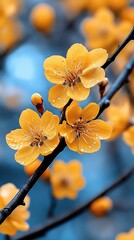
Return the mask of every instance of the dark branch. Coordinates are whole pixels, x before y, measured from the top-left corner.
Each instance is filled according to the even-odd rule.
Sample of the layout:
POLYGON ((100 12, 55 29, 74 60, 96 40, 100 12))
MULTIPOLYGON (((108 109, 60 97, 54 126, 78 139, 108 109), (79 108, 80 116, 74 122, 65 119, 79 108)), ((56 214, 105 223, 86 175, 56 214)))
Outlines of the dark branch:
MULTIPOLYGON (((18 207, 20 205, 24 205, 24 199, 28 193, 34 185, 39 178, 48 167, 53 161, 61 151, 63 151, 66 146, 66 144, 64 138, 61 138, 61 140, 58 146, 50 155, 46 156, 41 164, 30 178, 26 184, 21 188, 17 194, 7 205, 7 206, 0 211, 0 224, 12 213, 14 209, 18 207)), ((107 108, 110 103, 110 100, 113 96, 126 82, 131 71, 134 66, 134 57, 128 64, 115 83, 106 94, 102 99, 99 104, 100 106, 100 111, 98 116, 103 112, 105 108, 107 108)))
POLYGON ((35 229, 28 232, 21 237, 20 237, 15 240, 27 240, 42 236, 44 234, 51 229, 63 224, 66 222, 83 213, 83 211, 87 210, 92 203, 97 199, 103 196, 108 194, 109 192, 113 190, 121 184, 131 176, 134 172, 134 167, 131 167, 129 170, 122 174, 120 178, 119 178, 113 183, 100 193, 95 197, 94 197, 90 200, 84 204, 83 204, 75 209, 76 210, 73 210, 69 213, 62 216, 51 219, 43 226, 41 226, 35 229))
POLYGON ((105 69, 107 67, 113 62, 118 55, 128 43, 132 40, 134 40, 134 26, 128 36, 121 45, 119 45, 115 52, 111 55, 112 56, 108 58, 106 62, 106 63, 101 67, 105 69))

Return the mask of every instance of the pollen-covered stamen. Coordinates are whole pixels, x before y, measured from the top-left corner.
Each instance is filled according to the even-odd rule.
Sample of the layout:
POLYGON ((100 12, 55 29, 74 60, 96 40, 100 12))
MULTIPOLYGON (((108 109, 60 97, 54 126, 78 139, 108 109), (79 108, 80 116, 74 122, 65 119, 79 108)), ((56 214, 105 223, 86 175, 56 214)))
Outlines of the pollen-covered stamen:
POLYGON ((64 69, 66 70, 66 78, 63 84, 64 85, 66 86, 67 85, 70 87, 76 86, 74 85, 78 82, 80 82, 80 77, 79 79, 78 73, 73 73, 68 70, 68 69, 64 69))
POLYGON ((77 122, 71 126, 76 132, 76 137, 79 138, 81 134, 86 132, 86 122, 83 121, 83 119, 79 118, 77 122))
POLYGON ((46 139, 47 139, 47 137, 42 135, 42 132, 40 135, 38 134, 34 137, 30 145, 32 147, 36 146, 41 147, 46 139))

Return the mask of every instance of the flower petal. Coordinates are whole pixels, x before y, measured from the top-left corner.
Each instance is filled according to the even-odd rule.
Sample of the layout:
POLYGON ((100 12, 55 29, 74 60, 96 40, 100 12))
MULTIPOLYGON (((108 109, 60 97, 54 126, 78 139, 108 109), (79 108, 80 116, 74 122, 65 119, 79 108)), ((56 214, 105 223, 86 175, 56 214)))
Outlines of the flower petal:
POLYGON ((74 139, 74 141, 70 143, 71 142, 67 141, 66 137, 65 139, 66 143, 69 149, 73 151, 77 152, 81 154, 82 153, 79 149, 79 139, 77 138, 74 139))
POLYGON ((65 169, 66 171, 66 163, 65 162, 61 160, 58 160, 54 162, 53 167, 53 171, 56 173, 60 173, 64 171, 65 169))
POLYGON ((44 156, 46 156, 53 152, 53 151, 57 146, 59 143, 59 139, 58 135, 53 138, 54 139, 49 140, 45 140, 43 144, 39 149, 40 154, 44 156))
POLYGON ((102 66, 106 61, 108 57, 108 54, 106 50, 102 48, 96 48, 98 49, 94 49, 88 53, 90 61, 89 59, 89 67, 95 68, 98 67, 102 66))
POLYGON ((98 120, 94 120, 88 123, 89 131, 89 133, 91 129, 92 132, 95 132, 96 136, 100 138, 98 139, 106 139, 110 138, 110 137, 112 133, 112 129, 113 129, 111 125, 109 123, 102 121, 104 120, 96 119, 98 120))
MULTIPOLYGON (((79 175, 82 173, 82 164, 77 160, 73 160, 69 162, 67 166, 68 172, 74 175, 80 174, 79 175)), ((80 179, 80 176, 79 177, 80 179)))
POLYGON ((84 71, 83 71, 82 75, 80 77, 81 81, 85 88, 89 88, 93 87, 103 80, 104 80, 105 76, 105 72, 104 69, 100 68, 94 68, 90 69, 90 67, 88 70, 88 68, 84 71))
POLYGON ((54 86, 50 89, 48 99, 52 106, 59 108, 63 108, 67 103, 69 100, 69 96, 67 96, 67 92, 68 86, 61 85, 58 85, 54 86))
POLYGON ((38 147, 32 147, 28 146, 30 147, 25 147, 18 150, 15 155, 15 160, 19 163, 24 166, 26 166, 30 164, 38 158, 39 154, 38 147))
POLYGON ((50 140, 56 136, 57 132, 57 127, 59 123, 59 117, 55 115, 53 115, 50 111, 46 111, 43 115, 41 119, 41 123, 40 127, 43 132, 43 136, 44 134, 48 139, 49 140, 50 140))
POLYGON ((99 138, 96 138, 95 136, 88 134, 90 135, 84 134, 80 136, 79 141, 79 150, 84 153, 91 153, 95 152, 99 150, 101 145, 100 146, 100 142, 99 138))
POLYGON ((38 129, 39 127, 40 122, 40 118, 38 114, 34 111, 30 109, 27 109, 23 111, 20 116, 19 123, 22 129, 27 131, 30 132, 33 130, 38 129))
POLYGON ((67 95, 72 99, 76 101, 82 101, 86 99, 87 99, 88 95, 89 97, 90 89, 85 88, 82 83, 76 83, 78 84, 74 84, 76 85, 72 87, 68 87, 67 91, 67 95))
POLYGON ((61 136, 66 137, 66 138, 71 144, 72 140, 73 142, 76 136, 76 133, 74 129, 70 126, 67 124, 66 125, 66 121, 62 121, 64 122, 58 126, 58 129, 61 136))
POLYGON ((30 141, 30 138, 26 133, 24 130, 20 129, 17 129, 10 132, 10 133, 6 135, 6 141, 10 148, 15 149, 13 150, 17 150, 23 147, 25 147, 29 145, 28 137, 30 141))
POLYGON ((82 70, 86 67, 87 63, 87 58, 88 50, 81 44, 76 43, 71 46, 67 52, 66 58, 67 64, 68 69, 72 72, 77 72, 78 70, 82 70))
POLYGON ((99 111, 100 108, 98 104, 94 103, 90 103, 83 109, 82 114, 81 116, 84 121, 88 121, 93 119, 98 115, 99 111))
POLYGON ((66 59, 64 57, 57 55, 53 56, 52 56, 48 58, 44 61, 44 65, 45 75, 47 79, 48 80, 53 83, 60 84, 61 84, 65 81, 66 75, 66 59))
POLYGON ((68 108, 67 106, 66 113, 66 119, 68 123, 68 124, 72 125, 77 122, 77 120, 81 117, 82 109, 76 102, 72 102, 68 108))

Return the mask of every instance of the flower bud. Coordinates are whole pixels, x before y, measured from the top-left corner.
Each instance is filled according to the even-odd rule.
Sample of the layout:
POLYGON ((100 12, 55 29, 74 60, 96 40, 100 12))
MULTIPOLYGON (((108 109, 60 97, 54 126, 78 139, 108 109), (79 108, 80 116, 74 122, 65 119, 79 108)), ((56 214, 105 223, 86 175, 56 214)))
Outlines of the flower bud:
POLYGON ((43 99, 40 94, 36 93, 34 93, 31 98, 31 101, 32 103, 36 108, 39 113, 43 114, 44 112, 43 99))

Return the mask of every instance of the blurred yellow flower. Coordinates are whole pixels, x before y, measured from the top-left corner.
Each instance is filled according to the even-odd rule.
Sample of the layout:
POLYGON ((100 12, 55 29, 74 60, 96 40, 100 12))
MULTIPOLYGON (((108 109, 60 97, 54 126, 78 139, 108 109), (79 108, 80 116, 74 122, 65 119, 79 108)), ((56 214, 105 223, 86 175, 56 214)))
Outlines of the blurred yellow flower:
POLYGON ((36 29, 45 33, 47 33, 51 32, 55 21, 55 12, 51 5, 42 3, 37 5, 32 9, 30 17, 31 21, 31 22, 36 29))
POLYGON ((66 0, 62 1, 64 0, 59 0, 59 2, 62 6, 66 12, 69 17, 73 17, 73 18, 75 17, 83 11, 86 10, 87 6, 87 1, 89 0, 66 0))
POLYGON ((134 155, 134 126, 132 126, 128 128, 123 134, 123 138, 124 142, 132 148, 132 152, 134 155))
POLYGON ((112 9, 110 10, 117 12, 115 13, 119 12, 129 4, 130 0, 117 0, 119 1, 115 0, 95 0, 93 1, 88 1, 88 9, 91 11, 95 11, 103 7, 106 7, 112 9))
POLYGON ((22 38, 23 34, 23 28, 21 24, 18 20, 12 19, 8 19, 7 17, 3 16, 1 17, 0 18, 0 53, 3 53, 9 50, 22 38))
POLYGON ((108 197, 101 197, 99 198, 92 203, 89 208, 89 209, 94 215, 98 217, 102 217, 108 212, 112 209, 113 204, 111 199, 108 197))
MULTIPOLYGON (((25 169, 25 173, 29 176, 31 176, 39 166, 41 163, 42 162, 38 159, 37 159, 29 165, 25 166, 24 171, 25 169)), ((50 176, 50 170, 48 167, 42 175, 41 174, 41 179, 44 180, 48 180, 50 176)))
POLYGON ((76 151, 80 153, 91 153, 95 152, 99 150, 101 145, 100 140, 107 139, 111 136, 112 130, 112 126, 107 123, 99 119, 95 119, 97 116, 99 112, 99 105, 95 103, 91 103, 86 106, 82 111, 82 108, 75 102, 74 102, 67 108, 66 113, 66 121, 63 121, 63 123, 59 125, 59 132, 61 136, 65 137, 65 140, 67 145, 71 150, 76 151))
POLYGON ((134 238, 134 229, 131 229, 130 232, 126 233, 122 233, 118 234, 115 240, 133 240, 134 238))
POLYGON ((113 12, 106 8, 102 8, 97 11, 96 12, 92 17, 89 17, 84 20, 82 24, 82 30, 84 33, 86 37, 87 46, 90 48, 100 48, 100 47, 104 48, 109 52, 107 53, 112 53, 116 47, 117 46, 116 33, 116 26, 114 22, 115 18, 113 12))
POLYGON ((117 98, 115 100, 105 112, 107 119, 111 124, 113 128, 112 134, 109 140, 113 140, 115 139, 122 134, 124 130, 128 127, 129 123, 130 113, 130 105, 129 100, 127 96, 122 94, 117 94, 117 98))
MULTIPOLYGON (((12 213, 0 226, 0 232, 7 235, 12 236, 16 235, 17 231, 26 231, 29 229, 29 225, 26 222, 30 215, 28 211, 27 212, 28 205, 29 207, 30 200, 28 196, 26 196, 25 201, 25 206, 18 206, 12 213)), ((17 193, 19 190, 13 184, 9 183, 7 183, 0 188, 0 209, 4 208, 11 200, 17 193)))
POLYGON ((15 15, 18 14, 19 10, 20 11, 22 7, 22 1, 24 0, 0 0, 0 11, 2 11, 2 12, 5 16, 10 17, 15 15))
POLYGON ((59 142, 58 132, 57 131, 57 127, 59 123, 59 117, 55 115, 54 116, 51 112, 47 111, 43 114, 41 118, 39 116, 36 112, 30 109, 25 109, 21 114, 19 121, 21 129, 17 129, 12 131, 8 134, 6 136, 6 140, 9 147, 17 151, 15 155, 15 160, 19 163, 25 166, 30 164, 37 159, 40 154, 44 156, 48 155, 53 152, 53 151, 57 146, 59 142))
POLYGON ((54 197, 58 199, 62 199, 66 197, 66 198, 73 199, 77 197, 78 191, 84 187, 85 185, 85 180, 83 176, 82 175, 82 167, 81 163, 77 160, 73 160, 68 163, 66 163, 61 160, 56 160, 58 161, 54 162, 50 177, 50 181, 52 185, 53 193, 54 197))
POLYGON ((101 67, 106 61, 108 56, 107 51, 101 48, 93 50, 89 52, 82 44, 73 44, 69 49, 67 53, 66 58, 57 55, 47 58, 44 62, 45 75, 48 80, 53 83, 58 84, 52 87, 49 92, 49 96, 48 99, 52 105, 58 108, 63 108, 70 98, 77 101, 81 101, 85 100, 88 96, 90 92, 90 88, 94 86, 103 80, 105 76, 105 71, 101 67))
POLYGON ((132 7, 126 7, 128 8, 124 8, 120 13, 120 16, 121 20, 125 20, 131 22, 134 26, 134 8, 132 7))

